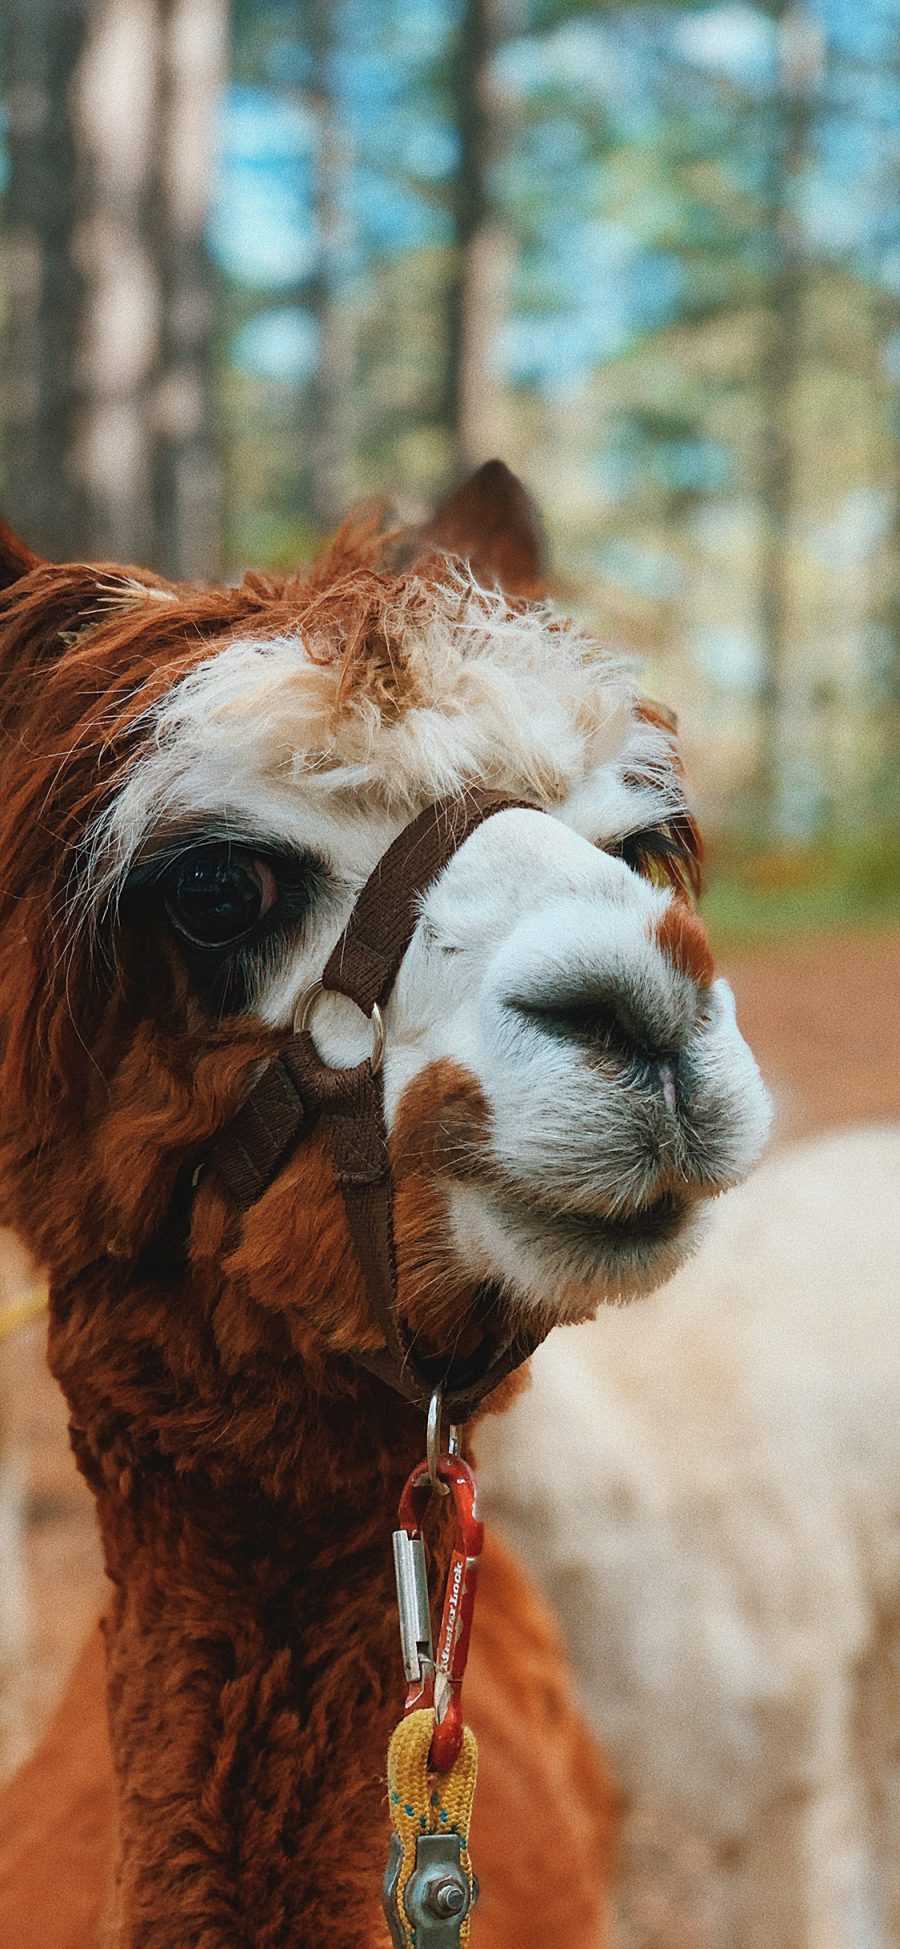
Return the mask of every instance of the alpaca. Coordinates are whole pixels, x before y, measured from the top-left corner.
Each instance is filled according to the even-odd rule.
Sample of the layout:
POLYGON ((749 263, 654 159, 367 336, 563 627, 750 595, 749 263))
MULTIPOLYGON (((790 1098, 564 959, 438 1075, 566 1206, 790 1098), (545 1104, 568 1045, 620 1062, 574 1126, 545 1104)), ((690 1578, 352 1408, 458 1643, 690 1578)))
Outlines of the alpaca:
MULTIPOLYGON (((527 1556, 564 1623, 581 1691, 625 1798, 624 1861, 630 1832, 676 1835, 697 1864, 689 1930, 641 1934, 656 1946, 688 1939, 700 1949, 821 1949, 900 1949, 900 1493, 900 1324, 896 1302, 900 1250, 900 1125, 837 1130, 781 1151, 717 1210, 704 1247, 660 1295, 626 1318, 607 1312, 589 1326, 555 1335, 534 1357, 532 1392, 483 1428, 478 1448, 486 1512, 527 1556), (575 1469, 583 1486, 575 1507, 567 1485, 575 1469)), ((626 1914, 648 1909, 637 1849, 619 1894, 626 1914)))
MULTIPOLYGON (((399 1712, 399 1658, 388 1539, 402 1483, 424 1447, 409 1375, 464 1371, 489 1343, 508 1350, 660 1283, 694 1244, 711 1197, 746 1174, 766 1136, 767 1100, 688 896, 700 856, 669 719, 640 701, 630 672, 541 602, 536 527, 525 492, 500 463, 489 463, 418 533, 384 535, 374 518, 352 519, 304 579, 249 575, 238 589, 173 586, 140 571, 42 565, 10 536, 0 617, 0 679, 7 736, 2 798, 0 1169, 3 1211, 50 1273, 49 1360, 70 1404, 72 1448, 95 1497, 112 1596, 103 1626, 118 1835, 110 1936, 117 1949, 281 1949, 309 1941, 382 1949, 385 1743, 399 1712), (241 1103, 302 1046, 305 1064, 353 1071, 371 1095, 373 1026, 344 995, 320 992, 306 1036, 291 1035, 379 860, 435 801, 467 818, 479 793, 497 796, 419 893, 383 1018, 383 1111, 390 1153, 400 1364, 384 1385, 385 1323, 375 1318, 328 1130, 320 1120, 282 1155, 267 1189, 240 1208, 215 1157, 241 1103)), ((515 1564, 495 1545, 485 1564, 476 1634, 494 1657, 479 1686, 483 1754, 473 1842, 483 1885, 475 1942, 596 1949, 601 1937, 609 1795, 566 1691, 554 1635, 515 1564)), ((91 1896, 64 1940, 95 1940, 99 1903, 91 1896)), ((447 1524, 433 1527, 435 1578, 448 1564, 447 1524)), ((518 1383, 507 1377, 489 1403, 500 1408, 518 1383)))

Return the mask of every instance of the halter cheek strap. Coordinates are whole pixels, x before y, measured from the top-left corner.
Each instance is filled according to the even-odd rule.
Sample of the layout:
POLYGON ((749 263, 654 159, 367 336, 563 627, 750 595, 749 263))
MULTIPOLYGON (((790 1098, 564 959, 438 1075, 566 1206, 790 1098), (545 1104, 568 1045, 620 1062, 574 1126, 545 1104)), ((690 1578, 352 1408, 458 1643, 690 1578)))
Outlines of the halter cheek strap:
POLYGON ((318 992, 340 993, 357 1004, 380 1034, 380 1017, 419 919, 421 897, 450 858, 487 817, 528 803, 496 793, 472 791, 463 799, 438 801, 415 819, 386 851, 360 893, 349 921, 327 963, 321 981, 299 1007, 293 1040, 267 1067, 214 1147, 209 1163, 235 1205, 244 1213, 256 1203, 322 1115, 329 1120, 334 1168, 344 1203, 350 1233, 385 1346, 375 1352, 357 1351, 352 1357, 413 1403, 426 1408, 436 1385, 443 1384, 445 1407, 454 1421, 465 1420, 498 1382, 530 1356, 544 1335, 525 1331, 500 1342, 488 1330, 470 1358, 451 1361, 427 1360, 414 1351, 399 1315, 393 1223, 393 1193, 378 1053, 351 1069, 332 1069, 319 1055, 307 1024, 318 992))

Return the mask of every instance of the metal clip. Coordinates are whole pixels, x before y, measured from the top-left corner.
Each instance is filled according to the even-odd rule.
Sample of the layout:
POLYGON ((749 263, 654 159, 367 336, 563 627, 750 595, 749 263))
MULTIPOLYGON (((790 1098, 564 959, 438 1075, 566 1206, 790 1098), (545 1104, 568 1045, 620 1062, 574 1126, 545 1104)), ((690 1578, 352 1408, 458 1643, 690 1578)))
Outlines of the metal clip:
POLYGON ((402 1652, 405 1675, 410 1685, 406 1710, 416 1709, 408 1701, 424 1706, 433 1702, 435 1672, 424 1542, 421 1536, 400 1528, 392 1533, 402 1652))
POLYGON ((456 1519, 456 1536, 446 1586, 436 1659, 432 1642, 421 1522, 432 1492, 427 1462, 414 1471, 405 1485, 398 1511, 399 1527, 393 1536, 404 1665, 409 1687, 403 1715, 422 1707, 435 1707, 436 1720, 429 1763, 438 1772, 447 1772, 459 1755, 462 1739, 461 1691, 467 1658, 475 1598, 478 1561, 483 1545, 483 1526, 477 1515, 477 1491, 473 1472, 460 1456, 445 1454, 434 1465, 441 1482, 453 1496, 456 1519))
MULTIPOLYGON (((468 1880, 461 1864, 461 1844, 459 1834, 424 1834, 417 1839, 415 1866, 405 1889, 405 1907, 414 1932, 414 1949, 459 1949, 461 1928, 477 1895, 477 1882, 470 1896, 468 1880)), ((399 1912, 398 1885, 403 1853, 399 1838, 394 1835, 383 1887, 383 1907, 391 1932, 393 1949, 409 1949, 409 1940, 399 1912)))

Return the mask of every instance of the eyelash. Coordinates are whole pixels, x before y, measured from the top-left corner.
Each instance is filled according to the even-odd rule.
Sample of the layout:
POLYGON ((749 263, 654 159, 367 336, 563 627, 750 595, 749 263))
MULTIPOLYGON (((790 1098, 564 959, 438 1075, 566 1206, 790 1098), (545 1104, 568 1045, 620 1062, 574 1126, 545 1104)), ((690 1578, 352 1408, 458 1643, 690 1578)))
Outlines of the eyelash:
POLYGON ((606 848, 613 856, 620 857, 629 868, 655 884, 698 896, 701 890, 701 855, 699 835, 690 814, 677 814, 661 824, 628 835, 606 848))

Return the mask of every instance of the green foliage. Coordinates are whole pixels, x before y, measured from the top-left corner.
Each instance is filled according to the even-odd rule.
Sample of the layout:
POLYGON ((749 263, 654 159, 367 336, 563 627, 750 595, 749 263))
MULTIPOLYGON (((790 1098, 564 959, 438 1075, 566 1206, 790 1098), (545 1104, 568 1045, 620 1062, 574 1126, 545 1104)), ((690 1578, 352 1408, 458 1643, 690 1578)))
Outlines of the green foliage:
POLYGON ((844 834, 818 846, 780 850, 776 853, 735 855, 720 847, 713 852, 709 870, 709 884, 703 900, 703 911, 711 936, 719 948, 793 937, 799 934, 862 928, 895 928, 900 925, 900 825, 844 834))
MULTIPOLYGON (((900 347, 890 131, 900 115, 900 74, 887 26, 780 4, 718 9, 707 0, 586 6, 567 0, 522 0, 481 13, 476 0, 365 8, 356 0, 298 10, 286 0, 238 0, 234 15, 234 76, 312 118, 310 154, 289 166, 314 245, 308 271, 278 297, 319 323, 329 357, 291 383, 238 371, 224 374, 221 395, 230 476, 231 558, 282 561, 322 532, 322 404, 339 430, 341 499, 399 491, 404 509, 422 510, 459 462, 502 450, 544 503, 557 587, 606 637, 650 660, 650 681, 680 709, 714 827, 731 832, 743 822, 820 844, 851 819, 875 819, 896 787, 882 701, 900 693, 900 480, 895 443, 900 347), (452 311, 478 251, 473 342, 479 417, 462 429, 448 370, 459 320, 452 311), (486 105, 488 134, 478 161, 486 224, 465 243, 459 225, 471 106, 462 82, 486 105), (466 79, 467 37, 483 17, 493 38, 482 70, 466 79), (336 204, 323 196, 321 156, 336 137, 342 164, 336 204)), ((224 343, 271 301, 271 295, 224 280, 224 343)))

